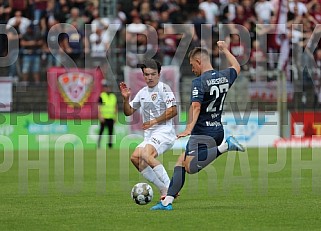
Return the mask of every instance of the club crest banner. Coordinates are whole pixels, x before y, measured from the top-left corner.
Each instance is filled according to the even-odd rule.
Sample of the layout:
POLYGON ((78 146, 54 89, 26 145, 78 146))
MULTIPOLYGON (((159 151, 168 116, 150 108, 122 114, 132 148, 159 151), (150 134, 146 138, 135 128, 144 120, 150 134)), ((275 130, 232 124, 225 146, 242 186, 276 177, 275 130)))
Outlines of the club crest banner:
POLYGON ((101 91, 101 82, 103 78, 102 73, 97 69, 71 69, 67 70, 63 68, 54 67, 49 69, 47 73, 48 89, 48 114, 50 119, 92 119, 97 118, 98 114, 97 102, 101 91))

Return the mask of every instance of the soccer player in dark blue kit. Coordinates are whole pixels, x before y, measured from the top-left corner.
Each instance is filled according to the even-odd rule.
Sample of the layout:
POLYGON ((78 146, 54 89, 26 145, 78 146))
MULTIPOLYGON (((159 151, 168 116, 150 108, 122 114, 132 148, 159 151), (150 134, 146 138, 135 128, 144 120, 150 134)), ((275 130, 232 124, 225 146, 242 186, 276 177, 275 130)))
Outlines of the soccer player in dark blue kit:
POLYGON ((210 57, 206 49, 200 48, 194 48, 189 54, 189 58, 193 73, 198 77, 192 81, 191 98, 191 105, 189 111, 189 119, 185 130, 176 136, 179 138, 191 135, 186 146, 185 152, 178 158, 168 191, 167 196, 157 204, 150 209, 152 210, 173 210, 172 204, 174 199, 183 186, 185 181, 185 173, 194 174, 201 170, 213 161, 220 155, 225 152, 234 150, 244 152, 244 148, 234 137, 230 136, 223 143, 224 135, 223 126, 221 122, 221 117, 223 109, 224 100, 229 89, 231 87, 240 71, 240 66, 237 60, 230 52, 227 45, 224 41, 218 41, 217 44, 220 51, 224 53, 231 67, 221 71, 214 70, 211 64, 210 57))

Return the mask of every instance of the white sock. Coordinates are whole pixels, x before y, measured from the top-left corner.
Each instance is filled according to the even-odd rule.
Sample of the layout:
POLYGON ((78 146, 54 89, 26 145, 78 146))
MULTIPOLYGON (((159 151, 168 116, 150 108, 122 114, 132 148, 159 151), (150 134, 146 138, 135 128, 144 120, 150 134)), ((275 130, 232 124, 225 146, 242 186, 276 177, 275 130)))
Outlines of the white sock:
POLYGON ((227 152, 228 148, 228 146, 227 142, 223 142, 222 144, 218 146, 218 151, 221 153, 227 152))
POLYGON ((163 165, 161 164, 158 165, 153 168, 153 170, 158 178, 160 180, 164 183, 167 188, 169 188, 170 180, 166 171, 163 165))
POLYGON ((148 167, 146 167, 143 171, 142 169, 141 173, 145 179, 146 179, 150 182, 154 184, 160 191, 164 191, 165 188, 167 188, 165 184, 161 181, 159 179, 153 170, 149 165, 148 167))
POLYGON ((170 196, 166 196, 164 200, 161 201, 163 206, 167 206, 168 204, 172 204, 174 200, 174 197, 170 196))

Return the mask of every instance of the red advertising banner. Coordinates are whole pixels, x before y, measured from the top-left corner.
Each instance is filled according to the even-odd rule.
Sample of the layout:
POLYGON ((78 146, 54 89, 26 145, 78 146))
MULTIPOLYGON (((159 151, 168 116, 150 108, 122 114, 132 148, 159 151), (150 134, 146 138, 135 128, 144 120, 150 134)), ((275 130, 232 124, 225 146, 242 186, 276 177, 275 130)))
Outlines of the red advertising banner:
POLYGON ((68 71, 64 68, 54 67, 47 70, 48 91, 48 114, 50 119, 92 119, 97 118, 98 114, 97 102, 101 91, 101 83, 103 76, 99 69, 69 69, 68 71))
POLYGON ((321 112, 292 112, 291 115, 291 135, 297 137, 304 137, 321 136, 321 112))
POLYGON ((291 138, 284 138, 277 140, 274 144, 275 147, 295 147, 299 148, 304 147, 321 147, 321 112, 309 112, 292 112, 290 120, 291 124, 291 138))

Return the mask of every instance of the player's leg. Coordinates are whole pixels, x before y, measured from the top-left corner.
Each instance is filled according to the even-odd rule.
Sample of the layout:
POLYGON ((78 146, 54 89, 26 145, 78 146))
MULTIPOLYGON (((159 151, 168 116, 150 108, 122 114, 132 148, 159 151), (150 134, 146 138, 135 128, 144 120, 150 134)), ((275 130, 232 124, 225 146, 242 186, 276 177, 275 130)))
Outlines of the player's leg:
MULTIPOLYGON (((151 208, 151 210, 172 210, 172 204, 174 200, 176 194, 180 191, 184 184, 185 180, 185 172, 192 174, 196 173, 205 167, 213 161, 220 155, 224 152, 232 150, 244 151, 244 148, 237 141, 234 137, 232 138, 229 137, 226 142, 217 147, 215 139, 213 137, 199 136, 191 136, 187 145, 185 153, 180 156, 175 166, 173 175, 167 195, 164 200, 163 200, 151 208)), ((223 138, 217 138, 218 142, 222 142, 223 138)))
POLYGON ((158 160, 156 158, 158 155, 158 150, 157 152, 158 145, 152 144, 148 141, 141 154, 142 159, 150 166, 155 174, 158 178, 165 186, 165 188, 161 189, 160 188, 161 194, 161 196, 165 196, 167 194, 167 190, 169 186, 170 180, 168 176, 167 172, 164 167, 162 163, 158 160))
POLYGON ((40 82, 40 55, 33 55, 33 59, 32 70, 33 77, 36 84, 39 84, 40 82))
POLYGON ((28 78, 30 67, 31 67, 32 59, 29 54, 24 54, 22 60, 22 81, 27 82, 28 82, 28 78))
POLYGON ((186 172, 185 167, 186 161, 188 161, 189 157, 188 156, 186 160, 186 157, 185 153, 182 153, 179 157, 174 168, 173 176, 172 176, 170 184, 168 191, 167 196, 171 196, 173 200, 176 197, 183 187, 185 182, 185 174, 186 172))
POLYGON ((235 137, 231 136, 229 136, 224 143, 221 144, 218 148, 218 150, 222 153, 229 151, 237 151, 244 152, 245 150, 243 146, 244 145, 241 145, 235 137))
POLYGON ((100 148, 102 135, 105 127, 105 119, 102 123, 100 120, 100 126, 98 140, 98 148, 100 148))
POLYGON ((112 139, 114 124, 114 120, 112 119, 107 119, 106 122, 107 120, 107 125, 108 129, 109 139, 108 144, 109 148, 112 148, 112 139))
MULTIPOLYGON (((173 202, 176 194, 181 190, 184 185, 185 181, 185 176, 186 172, 189 173, 195 173, 199 171, 198 168, 200 167, 198 159, 207 159, 207 152, 204 157, 205 152, 201 152, 209 147, 216 146, 215 140, 211 137, 205 136, 191 136, 187 144, 185 153, 180 156, 177 161, 168 191, 167 195, 164 200, 160 203, 151 208, 151 210, 169 210, 168 205, 171 208, 173 202), (201 155, 197 154, 201 153, 201 155)), ((204 166, 208 164, 209 163, 205 163, 204 166)))
POLYGON ((146 142, 149 143, 145 146, 145 150, 142 154, 143 159, 147 162, 149 166, 151 166, 158 177, 166 186, 168 189, 170 182, 170 180, 166 170, 165 169, 162 163, 158 160, 156 158, 164 153, 168 150, 171 149, 174 143, 176 138, 175 134, 170 134, 156 133, 152 135, 152 137, 146 142))
MULTIPOLYGON (((157 204, 150 209, 152 210, 172 210, 172 204, 176 196, 180 191, 184 185, 185 181, 185 173, 186 173, 184 165, 185 165, 186 157, 185 153, 181 154, 183 155, 180 155, 177 161, 175 166, 173 175, 170 184, 167 195, 164 200, 162 200, 157 204)), ((190 157, 187 158, 190 159, 190 157)))
POLYGON ((144 152, 144 148, 142 146, 146 145, 145 144, 145 142, 144 142, 138 146, 133 153, 131 157, 131 161, 133 164, 143 176, 144 178, 155 185, 159 190, 161 195, 166 195, 167 191, 167 188, 165 184, 161 181, 153 170, 141 157, 142 153, 144 152))
POLYGON ((143 149, 142 147, 137 147, 132 154, 130 159, 132 163, 136 168, 139 172, 140 172, 148 166, 146 163, 140 156, 143 149))
POLYGON ((194 174, 198 172, 214 161, 218 157, 223 153, 234 150, 235 151, 240 151, 244 152, 244 149, 242 145, 238 143, 238 141, 233 137, 228 137, 226 142, 222 143, 223 138, 223 134, 214 137, 206 136, 196 136, 192 138, 197 144, 192 145, 199 147, 196 149, 189 149, 193 151, 188 153, 187 152, 187 156, 195 156, 187 164, 186 160, 186 171, 190 174, 194 174), (220 142, 219 146, 215 145, 220 142))

